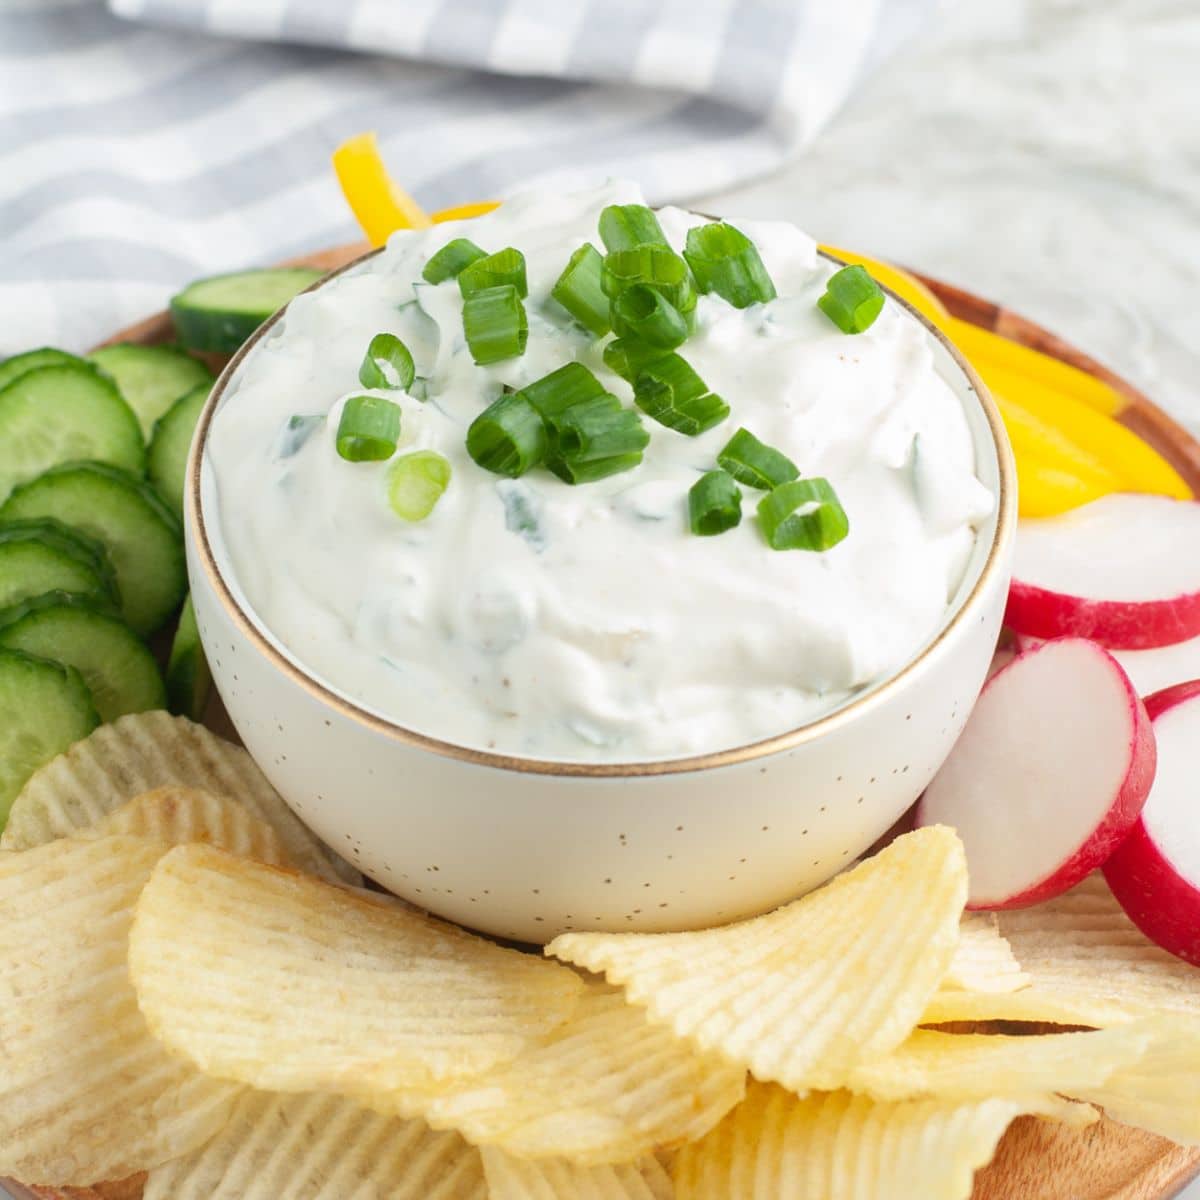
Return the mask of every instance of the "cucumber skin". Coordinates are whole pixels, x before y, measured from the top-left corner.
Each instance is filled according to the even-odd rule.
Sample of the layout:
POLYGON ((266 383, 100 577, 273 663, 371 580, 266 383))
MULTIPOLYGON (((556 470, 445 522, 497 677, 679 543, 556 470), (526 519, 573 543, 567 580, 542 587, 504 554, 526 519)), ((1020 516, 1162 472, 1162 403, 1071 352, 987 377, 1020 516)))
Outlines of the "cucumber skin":
POLYGON ((67 363, 86 365, 86 360, 62 350, 52 347, 41 347, 0 360, 0 390, 29 371, 45 365, 61 365, 67 363))
POLYGON ((208 277, 195 281, 170 300, 170 312, 179 342, 187 349, 225 354, 234 354, 273 313, 288 303, 293 296, 323 277, 323 272, 302 268, 278 268, 259 271, 244 271, 208 277), (296 287, 271 308, 254 302, 243 308, 231 306, 222 308, 203 301, 196 303, 192 292, 201 286, 226 281, 233 283, 244 281, 250 286, 267 278, 293 276, 296 287))
POLYGON ((119 607, 121 599, 115 571, 103 543, 82 531, 49 517, 24 520, 12 520, 0 521, 0 545, 10 542, 38 541, 70 557, 95 574, 114 605, 119 607))
POLYGON ((177 399, 156 423, 149 444, 147 459, 147 478, 178 518, 182 521, 184 493, 186 488, 186 453, 179 461, 176 439, 184 422, 188 422, 187 436, 189 449, 199 417, 211 389, 205 385, 193 389, 177 399), (196 411, 189 419, 188 414, 193 407, 196 411))
POLYGON ((176 715, 182 715, 198 722, 202 720, 211 689, 212 677, 201 643, 190 593, 184 604, 172 644, 166 672, 166 684, 169 710, 176 715))

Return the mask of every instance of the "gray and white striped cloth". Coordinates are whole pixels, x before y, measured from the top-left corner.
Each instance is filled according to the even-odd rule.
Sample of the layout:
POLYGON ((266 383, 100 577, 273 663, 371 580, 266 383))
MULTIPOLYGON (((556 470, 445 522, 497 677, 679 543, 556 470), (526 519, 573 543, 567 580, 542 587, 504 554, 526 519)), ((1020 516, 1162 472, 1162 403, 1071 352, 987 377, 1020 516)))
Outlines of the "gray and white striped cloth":
POLYGON ((327 161, 337 142, 358 131, 376 128, 393 174, 433 209, 536 185, 570 185, 610 175, 637 177, 654 201, 685 199, 769 171, 813 137, 863 77, 915 30, 940 0, 108 0, 0 0, 0 356, 43 342, 82 347, 163 304, 169 293, 197 275, 271 261, 357 237, 327 161))

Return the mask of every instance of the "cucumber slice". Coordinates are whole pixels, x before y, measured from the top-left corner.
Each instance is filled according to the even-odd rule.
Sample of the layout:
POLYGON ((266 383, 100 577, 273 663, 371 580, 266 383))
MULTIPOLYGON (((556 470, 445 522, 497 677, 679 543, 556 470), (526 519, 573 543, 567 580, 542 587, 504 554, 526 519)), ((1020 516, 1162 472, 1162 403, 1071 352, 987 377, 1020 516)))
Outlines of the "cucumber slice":
POLYGON ((166 707, 166 689, 151 650, 117 617, 100 612, 83 599, 60 592, 52 592, 0 612, 0 646, 74 667, 86 683, 101 721, 110 723, 125 714, 166 707))
POLYGON ((67 363, 37 367, 17 377, 0 392, 0 497, 6 497, 15 486, 62 462, 86 459, 109 463, 140 474, 145 466, 145 447, 138 421, 110 379, 88 364, 67 363))
POLYGON ((161 345, 151 346, 123 343, 101 348, 88 356, 89 360, 113 378, 121 394, 138 418, 145 438, 149 442, 155 424, 182 395, 203 386, 206 395, 215 378, 205 365, 178 347, 161 345))
POLYGON ((0 361, 0 388, 5 387, 19 376, 39 367, 49 365, 74 364, 83 365, 85 360, 60 349, 44 347, 16 355, 0 361))
POLYGON ((181 520, 182 516, 187 461, 194 430, 210 390, 208 384, 196 388, 179 398, 155 425, 148 450, 147 473, 149 480, 181 520))
POLYGON ((189 349, 233 354, 261 324, 300 292, 323 277, 322 272, 306 268, 278 268, 247 271, 210 277, 194 282, 170 300, 170 310, 180 342, 189 349))
POLYGON ((102 541, 115 568, 121 599, 121 614, 135 632, 146 637, 164 623, 183 598, 187 586, 180 523, 150 485, 123 471, 101 463, 74 463, 55 468, 16 489, 0 509, 0 521, 12 519, 54 518, 102 541))
POLYGON ((119 601, 113 573, 102 547, 90 539, 84 540, 56 522, 16 522, 0 525, 0 608, 6 608, 47 592, 58 591, 88 598, 96 607, 108 611, 116 611, 119 601))
POLYGON ((198 721, 202 719, 208 700, 212 679, 199 636, 192 600, 189 595, 183 607, 171 649, 166 674, 166 685, 170 712, 198 721))
POLYGON ((100 723, 86 685, 79 673, 72 668, 12 650, 0 649, 0 828, 6 822, 13 802, 33 772, 86 736, 100 723))

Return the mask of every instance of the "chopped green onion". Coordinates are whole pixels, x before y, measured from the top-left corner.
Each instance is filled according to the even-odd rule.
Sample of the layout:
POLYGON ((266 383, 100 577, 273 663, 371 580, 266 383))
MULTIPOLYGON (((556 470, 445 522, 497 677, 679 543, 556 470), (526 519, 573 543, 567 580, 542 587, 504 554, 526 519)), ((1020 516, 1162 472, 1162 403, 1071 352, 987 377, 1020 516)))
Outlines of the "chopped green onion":
POLYGON ((660 348, 646 345, 633 338, 614 338, 604 347, 603 358, 605 363, 613 372, 632 384, 637 374, 644 366, 663 357, 663 352, 660 348))
POLYGON ((720 221, 691 229, 687 235, 684 257, 692 270, 699 290, 706 293, 714 292, 739 310, 775 298, 777 292, 754 243, 735 227, 720 221))
POLYGON ((825 293, 818 299, 818 306, 845 334, 858 334, 869 328, 875 321, 883 307, 885 296, 879 285, 861 265, 852 265, 840 270, 829 279, 825 293))
POLYGON ((718 535, 738 525, 741 520, 742 495, 734 478, 722 470, 712 470, 703 475, 690 489, 688 495, 689 521, 691 531, 698 536, 711 536, 718 535))
POLYGON ((641 368, 634 381, 634 402, 648 415, 662 424, 688 436, 697 436, 725 420, 731 411, 721 397, 711 392, 693 368, 679 354, 668 354, 641 368))
POLYGON ((683 315, 661 294, 649 285, 637 284, 624 289, 611 303, 612 324, 620 336, 635 339, 664 351, 672 350, 686 341, 689 331, 688 324, 683 315))
POLYGON ((407 390, 415 380, 415 365, 409 349, 401 339, 391 333, 379 333, 371 341, 359 370, 359 381, 365 388, 407 390))
POLYGON ((429 516, 448 486, 452 472, 450 462, 440 454, 430 450, 421 450, 401 456, 387 471, 387 485, 389 504, 396 515, 406 521, 418 522, 429 516))
POLYGON ((568 460, 561 457, 547 457, 546 466, 566 483, 574 485, 593 482, 612 475, 633 469, 641 464, 643 458, 642 451, 588 461, 568 460))
POLYGON ((759 523, 768 542, 775 551, 795 549, 817 551, 828 550, 843 540, 849 532, 848 518, 830 484, 823 477, 785 482, 762 498, 758 505, 759 523))
POLYGON ((684 259, 668 247, 659 245, 644 245, 610 252, 602 261, 601 284, 605 294, 611 299, 616 299, 626 289, 641 284, 653 288, 684 315, 689 315, 696 306, 696 293, 688 266, 684 259))
POLYGON ((524 354, 528 336, 527 316, 517 288, 509 283, 474 292, 465 298, 463 306, 463 323, 466 339, 474 360, 478 365, 485 365, 524 354))
POLYGON ((481 291, 503 285, 513 285, 522 299, 528 295, 525 258, 519 250, 509 247, 469 263, 458 275, 460 291, 464 298, 481 291))
POLYGON ((606 248, 610 251, 632 248, 648 244, 668 245, 667 240, 654 212, 646 206, 634 204, 608 206, 602 211, 599 222, 599 234, 606 248))
POLYGON ((551 429, 555 429, 558 418, 577 404, 606 394, 603 386, 593 373, 580 363, 572 361, 522 388, 519 394, 525 397, 551 429))
POLYGON ((606 393, 574 404, 558 418, 552 438, 550 458, 560 457, 576 464, 643 451, 651 437, 642 425, 640 417, 635 411, 624 408, 615 396, 606 393))
POLYGON ((583 326, 598 337, 604 336, 611 328, 608 300, 601 287, 602 256, 590 243, 585 243, 575 251, 551 291, 551 296, 583 326))
POLYGON ((467 238, 458 238, 449 242, 433 255, 426 264, 422 274, 427 282, 435 285, 451 278, 455 278, 470 264, 486 257, 486 252, 467 238))
POLYGON ((547 431, 540 415, 522 392, 504 394, 475 419, 468 429, 466 443, 469 454, 478 465, 493 473, 514 478, 521 476, 544 459, 548 444, 547 431))
POLYGON ((718 464, 740 483, 766 491, 799 477, 799 470, 787 456, 762 442, 744 427, 738 430, 717 456, 718 464))
POLYGON ((336 435, 336 451, 343 459, 353 462, 386 460, 394 453, 400 432, 401 412, 399 406, 389 399, 370 396, 356 396, 348 399, 343 406, 336 435))

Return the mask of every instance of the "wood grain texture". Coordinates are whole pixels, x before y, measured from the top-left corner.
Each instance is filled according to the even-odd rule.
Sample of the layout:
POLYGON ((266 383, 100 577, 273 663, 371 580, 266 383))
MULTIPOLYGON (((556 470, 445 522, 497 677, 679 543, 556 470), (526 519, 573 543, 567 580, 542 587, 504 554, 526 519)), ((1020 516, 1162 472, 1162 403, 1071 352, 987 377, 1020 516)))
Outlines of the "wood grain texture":
MULTIPOLYGON (((1070 1130, 1036 1118, 1021 1118, 1005 1134, 993 1163, 978 1174, 972 1200, 1169 1200, 1200 1173, 1200 1148, 1181 1148, 1159 1137, 1105 1120, 1085 1131, 1070 1130)), ((1060 359, 1107 381, 1129 401, 1118 418, 1166 457, 1193 489, 1200 495, 1200 444, 1130 383, 1032 321, 966 291, 922 277, 954 315, 1060 359)), ((91 1188, 60 1191, 39 1188, 32 1191, 10 1183, 4 1184, 18 1200, 141 1200, 141 1178, 91 1188)), ((114 336, 111 340, 155 344, 173 339, 169 316, 162 312, 114 336)), ((296 265, 312 265, 333 271, 368 250, 365 243, 336 248, 296 261, 296 265)), ((895 1200, 919 1200, 898 1193, 895 1200)), ((210 358, 210 364, 219 369, 222 361, 210 358)))

